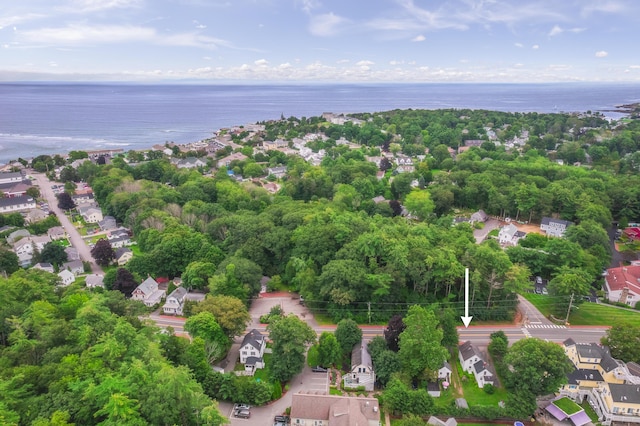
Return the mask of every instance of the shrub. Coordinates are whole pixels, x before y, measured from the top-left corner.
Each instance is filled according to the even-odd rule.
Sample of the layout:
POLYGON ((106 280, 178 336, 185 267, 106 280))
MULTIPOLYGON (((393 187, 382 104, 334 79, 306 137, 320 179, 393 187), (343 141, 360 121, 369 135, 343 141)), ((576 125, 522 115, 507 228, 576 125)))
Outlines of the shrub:
POLYGON ((282 396, 282 387, 280 382, 278 381, 277 381, 273 383, 272 388, 272 400, 276 400, 281 398, 282 396))
POLYGON ((491 395, 495 393, 495 387, 491 384, 485 384, 483 388, 483 391, 487 394, 491 395))

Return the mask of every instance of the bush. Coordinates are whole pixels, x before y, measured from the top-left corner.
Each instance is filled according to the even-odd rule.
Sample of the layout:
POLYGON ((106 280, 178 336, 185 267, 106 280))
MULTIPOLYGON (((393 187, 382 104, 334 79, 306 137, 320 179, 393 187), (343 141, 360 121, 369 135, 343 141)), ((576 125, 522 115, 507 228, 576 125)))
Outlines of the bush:
POLYGON ((495 393, 495 387, 491 384, 485 384, 483 388, 483 391, 487 394, 491 395, 495 393))
POLYGON ((282 396, 282 387, 280 382, 276 381, 272 386, 273 390, 272 391, 272 400, 277 400, 281 398, 282 396))

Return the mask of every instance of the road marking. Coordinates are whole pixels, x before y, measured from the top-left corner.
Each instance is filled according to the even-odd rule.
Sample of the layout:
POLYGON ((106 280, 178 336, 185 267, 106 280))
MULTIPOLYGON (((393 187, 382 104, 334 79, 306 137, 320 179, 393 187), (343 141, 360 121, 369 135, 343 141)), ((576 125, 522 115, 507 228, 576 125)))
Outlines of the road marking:
POLYGON ((530 325, 525 325, 524 328, 547 329, 566 329, 567 327, 563 325, 547 324, 528 324, 530 325))
POLYGON ((523 334, 524 334, 526 338, 530 338, 532 337, 527 328, 523 327, 522 326, 521 330, 523 334))

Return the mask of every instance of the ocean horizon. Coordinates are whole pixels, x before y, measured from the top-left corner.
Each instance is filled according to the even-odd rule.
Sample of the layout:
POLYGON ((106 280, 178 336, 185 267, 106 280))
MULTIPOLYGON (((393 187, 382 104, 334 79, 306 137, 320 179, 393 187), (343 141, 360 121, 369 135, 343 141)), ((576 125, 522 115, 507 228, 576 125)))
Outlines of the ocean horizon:
POLYGON ((533 112, 546 113, 599 111, 614 120, 625 115, 612 110, 619 105, 640 102, 640 85, 628 83, 321 83, 254 84, 185 82, 179 84, 113 82, 0 82, 0 163, 47 154, 64 153, 74 150, 92 150, 118 148, 125 150, 144 149, 167 142, 183 144, 205 139, 221 128, 292 116, 301 117, 318 116, 325 112, 343 113, 376 112, 397 109, 483 109, 510 112, 533 112))

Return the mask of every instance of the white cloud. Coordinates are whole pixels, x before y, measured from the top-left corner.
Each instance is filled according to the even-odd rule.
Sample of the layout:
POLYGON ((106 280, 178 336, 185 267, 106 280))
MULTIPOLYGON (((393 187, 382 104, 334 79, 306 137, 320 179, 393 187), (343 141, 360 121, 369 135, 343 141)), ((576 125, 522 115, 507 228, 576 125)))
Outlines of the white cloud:
POLYGON ((345 18, 331 13, 313 16, 309 25, 309 30, 312 35, 319 36, 331 36, 338 33, 343 25, 350 21, 345 18))
POLYGON ((518 42, 514 43, 514 46, 518 48, 522 48, 523 46, 523 44, 521 43, 518 42))
POLYGON ((632 65, 628 67, 631 69, 640 69, 640 65, 632 65))
POLYGON ((390 65, 395 66, 401 65, 404 64, 404 61, 391 60, 389 63, 390 65))
POLYGON ((374 62, 367 60, 362 60, 358 62, 357 61, 355 65, 361 67, 366 66, 370 66, 375 64, 374 62))
POLYGON ((426 38, 424 35, 419 35, 415 37, 410 41, 415 42, 421 42, 427 39, 426 38))
POLYGON ((288 63, 283 63, 279 65, 279 68, 282 69, 291 69, 292 67, 292 65, 291 64, 287 62, 288 63))
POLYGON ((597 51, 595 54, 596 57, 599 58, 603 58, 608 56, 608 52, 606 51, 597 51))
POLYGON ((109 9, 120 8, 118 9, 137 7, 142 5, 142 0, 74 0, 72 3, 72 10, 78 12, 91 12, 109 9))
POLYGON ((321 5, 319 1, 315 0, 297 0, 296 3, 300 4, 300 9, 309 14, 310 14, 312 10, 317 8, 321 5))
POLYGON ((352 62, 348 59, 341 59, 336 62, 339 64, 343 64, 352 62))
POLYGON ((105 25, 104 26, 70 25, 66 27, 46 28, 21 32, 20 37, 28 42, 37 43, 47 46, 54 44, 71 45, 92 44, 104 44, 138 42, 146 42, 160 45, 207 48, 214 49, 220 46, 231 47, 230 42, 194 33, 182 33, 166 35, 159 35, 155 29, 150 27, 105 25))
POLYGON ((195 28, 199 29, 203 29, 207 28, 207 26, 203 24, 202 24, 198 21, 197 20, 193 20, 193 22, 195 26, 195 28))
POLYGON ((42 18, 46 15, 31 13, 23 15, 7 16, 0 16, 0 30, 6 27, 12 27, 15 25, 42 18))
POLYGON ((579 33, 585 30, 585 28, 577 28, 579 27, 573 28, 565 29, 561 27, 558 25, 554 25, 554 26, 550 31, 548 35, 548 36, 553 37, 560 34, 565 33, 563 32, 579 33))
POLYGON ((559 26, 558 25, 554 25, 554 26, 551 30, 548 35, 551 37, 561 34, 564 30, 559 26))
POLYGON ((260 67, 268 66, 269 62, 265 59, 260 59, 255 61, 254 60, 254 64, 260 67))
POLYGON ((538 50, 540 47, 540 46, 536 44, 532 46, 533 51, 534 50, 538 50))

